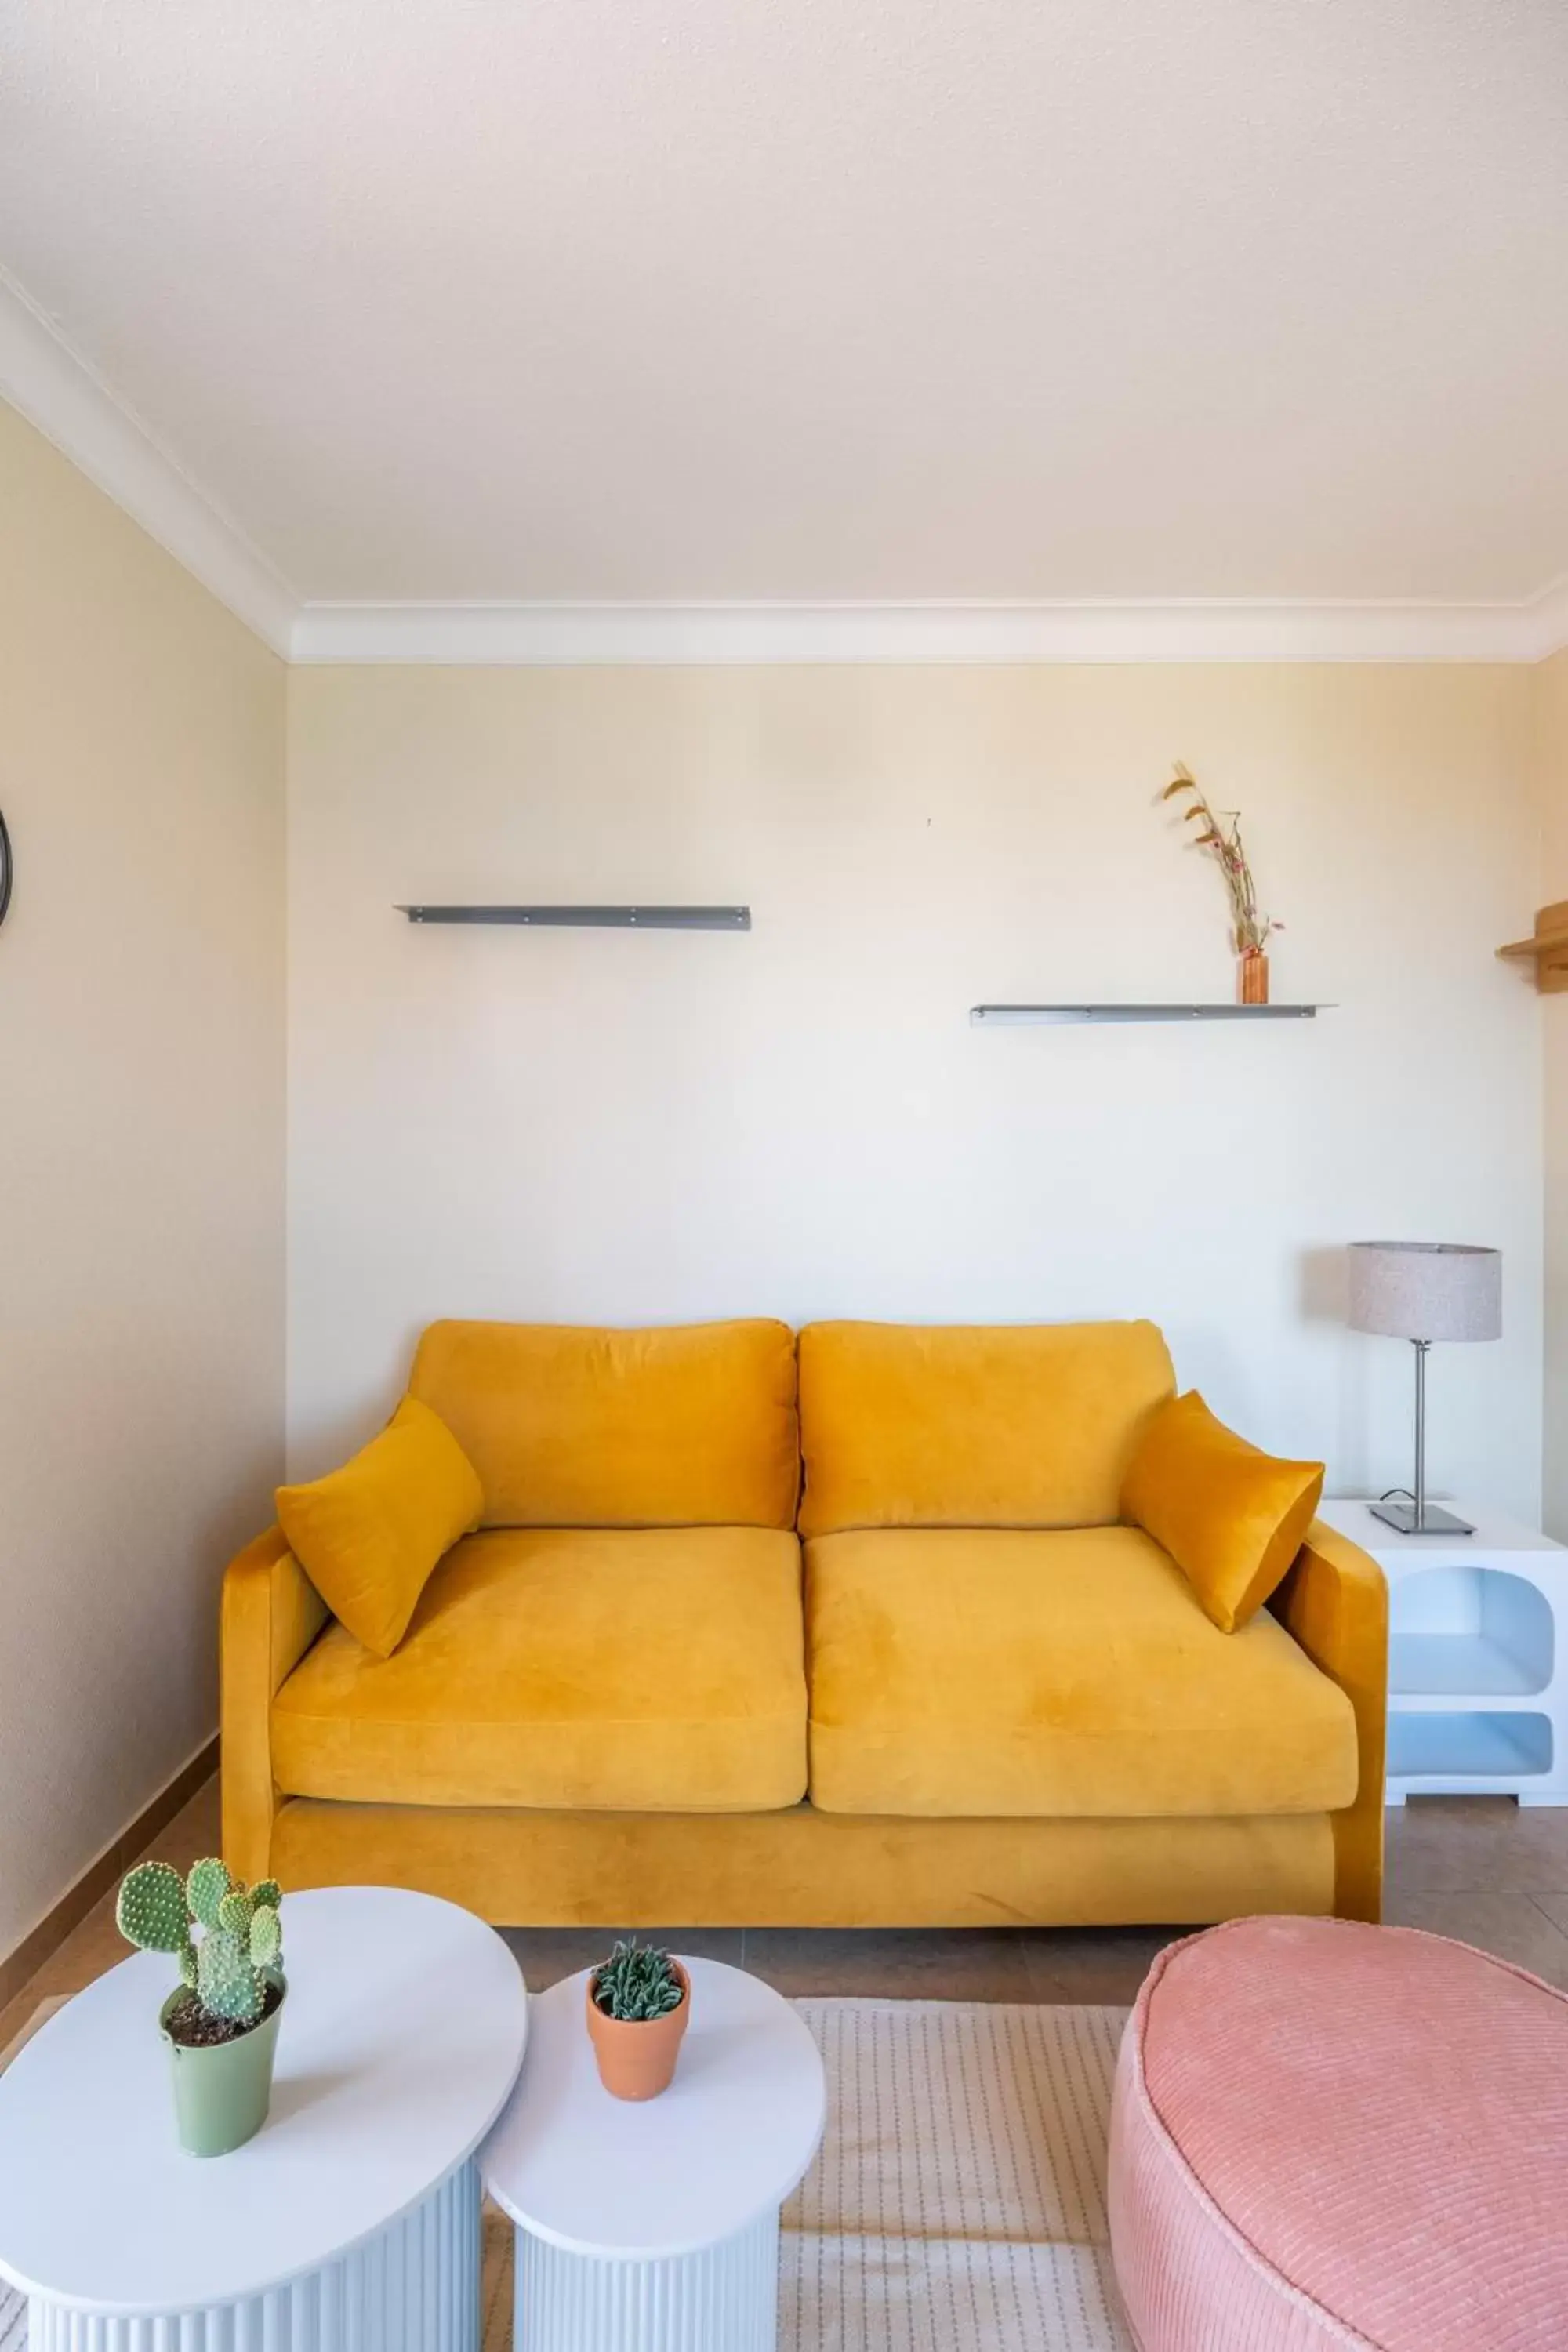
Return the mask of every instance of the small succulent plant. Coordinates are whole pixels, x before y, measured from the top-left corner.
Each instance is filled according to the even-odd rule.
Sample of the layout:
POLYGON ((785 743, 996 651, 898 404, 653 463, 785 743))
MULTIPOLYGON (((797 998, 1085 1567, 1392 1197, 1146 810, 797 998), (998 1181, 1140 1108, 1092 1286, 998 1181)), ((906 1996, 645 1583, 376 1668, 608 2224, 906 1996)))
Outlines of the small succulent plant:
POLYGON ((668 1952, 637 1945, 634 1939, 616 1942, 610 1958, 596 1969, 592 1985, 596 2006, 613 2020, 639 2022, 653 2021, 679 2008, 684 1996, 683 1987, 668 1952))
POLYGON ((275 1880, 263 1880, 248 1890, 233 1878, 221 1859, 210 1858, 196 1862, 185 1878, 165 1863, 147 1862, 132 1870, 120 1888, 116 1916, 121 1934, 140 1949, 170 1953, 177 1958, 181 1979, 210 2017, 244 2028, 261 2017, 268 1985, 281 1968, 280 1888, 275 1880))

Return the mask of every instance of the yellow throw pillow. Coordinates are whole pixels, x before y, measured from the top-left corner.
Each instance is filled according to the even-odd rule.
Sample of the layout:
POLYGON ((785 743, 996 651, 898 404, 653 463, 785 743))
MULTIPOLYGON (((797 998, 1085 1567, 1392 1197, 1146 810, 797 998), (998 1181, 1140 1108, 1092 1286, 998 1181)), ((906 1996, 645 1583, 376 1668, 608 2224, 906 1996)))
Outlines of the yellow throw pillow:
POLYGON ((1291 1565, 1321 1496, 1324 1465, 1268 1456, 1218 1422, 1194 1390, 1158 1406, 1146 1427, 1122 1486, 1121 1517, 1141 1526, 1182 1568, 1205 1612, 1223 1632, 1232 1632, 1247 1622, 1274 1592, 1291 1565))
POLYGON ((388 1658, 401 1642, 425 1584, 446 1550, 478 1525, 483 1508, 483 1492, 475 1470, 444 1422, 424 1403, 406 1396, 383 1433, 337 1471, 312 1483, 276 1490, 279 1522, 294 1555, 336 1618, 367 1648, 388 1658))

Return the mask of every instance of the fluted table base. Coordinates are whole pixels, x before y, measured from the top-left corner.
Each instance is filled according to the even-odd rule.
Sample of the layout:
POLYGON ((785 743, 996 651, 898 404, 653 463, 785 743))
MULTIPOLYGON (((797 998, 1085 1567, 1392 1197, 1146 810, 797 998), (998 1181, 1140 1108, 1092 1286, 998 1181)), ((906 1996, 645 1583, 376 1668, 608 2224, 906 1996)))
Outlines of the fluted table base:
POLYGON ((516 2233, 515 2346, 530 2352, 773 2352, 776 2342, 779 2218, 774 2211, 730 2239, 682 2257, 649 2260, 609 2259, 567 2252, 520 2228, 516 2233))
POLYGON ((105 2316, 33 2297, 28 2303, 29 2352, 479 2352, 479 2175, 470 2159, 399 2221, 320 2269, 257 2296, 170 2315, 105 2316))

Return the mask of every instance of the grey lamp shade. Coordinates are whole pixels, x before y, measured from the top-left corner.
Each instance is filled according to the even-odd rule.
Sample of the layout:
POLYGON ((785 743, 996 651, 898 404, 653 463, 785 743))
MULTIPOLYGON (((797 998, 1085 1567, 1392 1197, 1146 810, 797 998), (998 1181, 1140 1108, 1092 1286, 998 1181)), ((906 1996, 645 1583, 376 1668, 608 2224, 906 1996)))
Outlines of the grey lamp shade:
POLYGON ((1363 1331, 1415 1340, 1491 1340, 1500 1337, 1500 1252, 1490 1248, 1461 1244, 1386 1242, 1352 1243, 1349 1248, 1351 1327, 1363 1331))

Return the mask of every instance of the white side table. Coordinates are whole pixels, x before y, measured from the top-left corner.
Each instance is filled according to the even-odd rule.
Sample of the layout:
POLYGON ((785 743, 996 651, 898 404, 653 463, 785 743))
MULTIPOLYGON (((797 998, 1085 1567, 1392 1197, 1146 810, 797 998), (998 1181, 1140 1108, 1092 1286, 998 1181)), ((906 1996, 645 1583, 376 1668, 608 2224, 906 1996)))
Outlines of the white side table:
POLYGON ((29 2352, 478 2352, 479 2192, 475 2151, 510 2092, 527 2038, 527 1996, 515 1961, 500 1937, 472 1915, 436 1899, 392 1889, 335 1889, 285 1895, 282 1916, 289 1981, 270 2116, 258 2137, 233 2154, 203 2161, 177 2147, 168 2057, 155 2021, 174 1970, 166 1956, 136 1954, 78 1996, 38 2032, 0 2079, 0 2273, 29 2295, 29 2352))
POLYGON ((1390 1585, 1390 1676, 1387 1798, 1398 1805, 1411 1793, 1514 1793, 1523 1805, 1568 1805, 1568 1549, 1494 1512, 1457 1506, 1477 1526, 1472 1537, 1402 1536, 1373 1516, 1369 1502, 1336 1500, 1323 1503, 1320 1516, 1378 1559, 1390 1585))
POLYGON ((809 2168, 825 2127, 826 2093, 822 2057, 793 2007, 758 1979, 718 1962, 688 1958, 693 2011, 672 2084, 643 2105, 616 2101, 600 2084, 584 2019, 586 1971, 572 1977, 533 2000, 529 2055, 510 2104, 479 2157, 486 2188, 516 2224, 515 2345, 534 2352, 770 2352, 776 2340, 779 2209, 809 2168))

